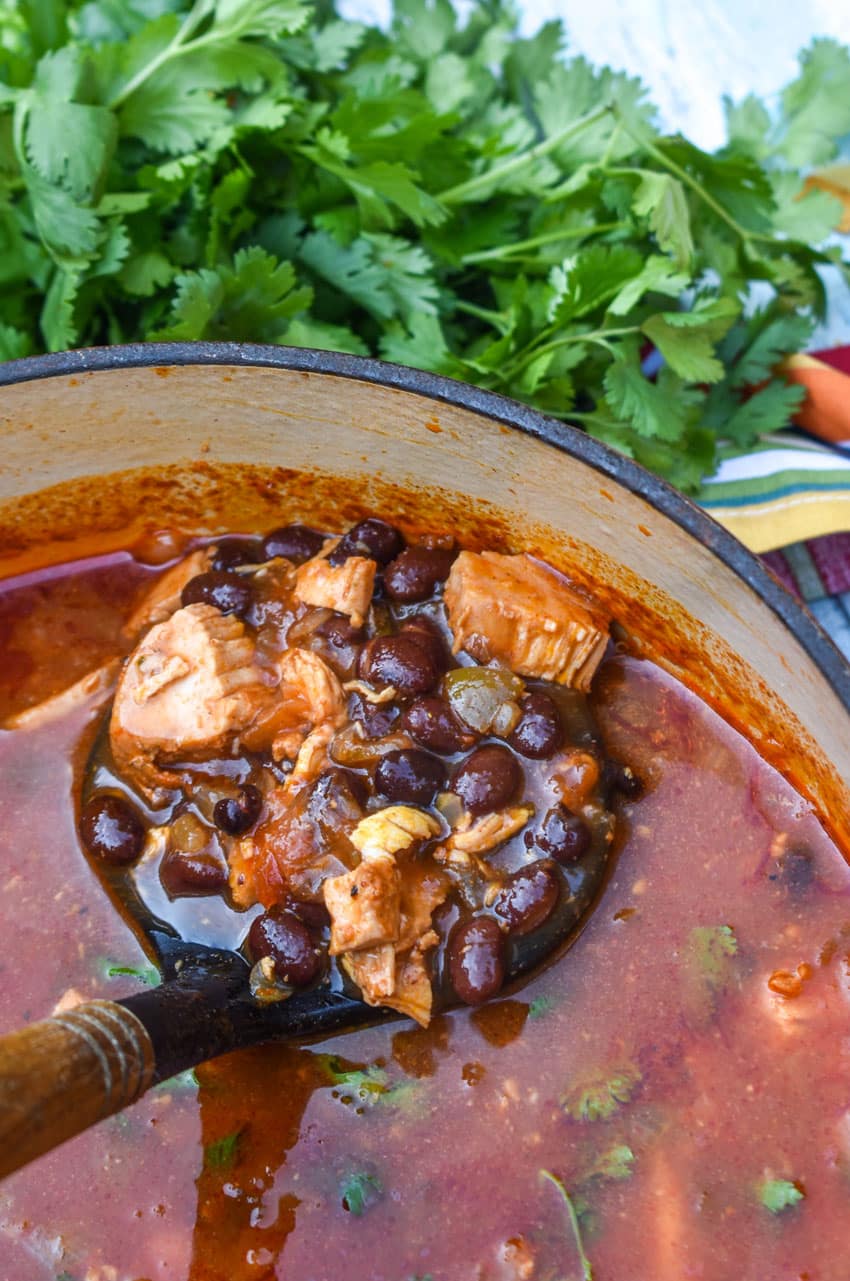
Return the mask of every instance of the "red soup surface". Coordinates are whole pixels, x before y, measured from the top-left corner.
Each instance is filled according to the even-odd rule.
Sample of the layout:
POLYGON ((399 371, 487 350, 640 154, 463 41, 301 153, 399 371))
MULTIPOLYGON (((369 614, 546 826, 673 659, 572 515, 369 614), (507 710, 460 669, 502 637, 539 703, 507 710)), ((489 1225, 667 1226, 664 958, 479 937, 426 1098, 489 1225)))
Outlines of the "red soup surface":
MULTIPOLYGON (((614 654, 601 666, 592 697, 608 753, 631 764, 647 784, 642 799, 619 805, 615 868, 591 921, 574 946, 535 980, 478 1008, 439 1014, 425 1030, 404 1019, 306 1048, 268 1047, 230 1056, 154 1089, 142 1102, 11 1177, 0 1186, 0 1277, 7 1281, 565 1281, 847 1281, 850 1263, 850 870, 808 806, 714 712, 651 664, 614 654)), ((85 707, 41 728, 0 732, 1 1030, 45 1016, 70 988, 85 998, 121 996, 157 975, 82 854, 76 830, 76 787, 94 721, 85 707)), ((119 555, 10 583, 0 598, 0 715, 5 717, 57 691, 128 646, 119 631, 147 569, 119 555)))

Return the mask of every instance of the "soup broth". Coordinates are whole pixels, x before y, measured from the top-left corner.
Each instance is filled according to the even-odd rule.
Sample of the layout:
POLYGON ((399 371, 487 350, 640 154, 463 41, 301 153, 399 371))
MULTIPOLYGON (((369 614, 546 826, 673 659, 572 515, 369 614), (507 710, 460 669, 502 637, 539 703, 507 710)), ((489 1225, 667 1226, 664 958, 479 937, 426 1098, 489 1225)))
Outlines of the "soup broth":
MULTIPOLYGON (((806 803, 709 708, 650 663, 614 650, 603 662, 592 690, 593 711, 610 757, 629 762, 646 786, 640 800, 619 799, 610 878, 588 926, 566 954, 533 980, 476 1008, 438 1013, 427 1028, 401 1020, 304 1048, 272 1046, 228 1056, 153 1090, 143 1101, 10 1178, 0 1188, 0 1275, 14 1281, 372 1281, 672 1281, 770 1277, 774 1281, 846 1281, 850 1266, 850 870, 806 803)), ((4 934, 0 1022, 3 1031, 44 1016, 62 999, 121 996, 157 976, 81 850, 77 832, 79 783, 97 720, 93 700, 48 724, 0 733, 0 916, 4 934)), ((7 719, 129 648, 120 631, 150 570, 127 554, 63 567, 6 585, 0 598, 0 703, 7 719)))

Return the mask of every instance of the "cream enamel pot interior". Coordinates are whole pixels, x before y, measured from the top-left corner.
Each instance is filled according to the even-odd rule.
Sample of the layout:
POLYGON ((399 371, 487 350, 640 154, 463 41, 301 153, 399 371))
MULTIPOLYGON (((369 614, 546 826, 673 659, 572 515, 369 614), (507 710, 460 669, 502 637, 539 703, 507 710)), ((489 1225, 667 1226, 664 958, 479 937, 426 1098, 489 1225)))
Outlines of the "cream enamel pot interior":
POLYGON ((713 704, 814 803, 843 850, 850 850, 850 669, 817 624, 743 547, 687 500, 656 478, 583 434, 511 401, 453 381, 380 362, 308 350, 223 344, 172 344, 89 350, 12 362, 0 368, 0 420, 4 448, 0 473, 0 573, 4 576, 127 541, 127 529, 174 525, 193 531, 262 528, 294 518, 334 526, 373 510, 412 528, 426 522, 456 531, 463 539, 540 553, 602 596, 622 625, 626 644, 660 663, 713 704))

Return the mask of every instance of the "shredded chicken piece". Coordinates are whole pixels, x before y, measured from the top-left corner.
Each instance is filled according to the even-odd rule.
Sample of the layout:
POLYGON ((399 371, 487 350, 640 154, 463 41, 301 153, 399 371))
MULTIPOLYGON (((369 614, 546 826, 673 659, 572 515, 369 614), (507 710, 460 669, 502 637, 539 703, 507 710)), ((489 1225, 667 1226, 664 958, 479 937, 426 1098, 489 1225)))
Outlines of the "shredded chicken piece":
POLYGON ((436 946, 439 941, 436 931, 430 930, 420 938, 410 952, 396 959, 393 991, 382 1003, 414 1019, 422 1026, 427 1026, 430 1021, 433 1003, 433 990, 425 959, 425 952, 436 946))
POLYGON ((437 836, 441 829, 436 819, 424 811, 409 806, 397 805, 385 808, 367 816, 358 823, 351 835, 352 844, 363 855, 373 852, 395 854, 408 848, 416 841, 437 836))
POLYGON ((430 929, 433 912, 446 898, 449 888, 449 878, 438 869, 429 870, 414 861, 404 866, 401 883, 401 904, 399 933, 395 943, 397 952, 402 953, 411 947, 430 929))
POLYGON ((193 605, 180 609, 165 622, 154 625, 130 657, 118 684, 110 725, 111 746, 117 766, 146 792, 171 781, 161 762, 227 748, 269 702, 274 693, 255 661, 254 644, 240 621, 207 605, 193 605))
POLYGON ((394 857, 386 852, 366 855, 356 869, 341 876, 327 879, 323 885, 324 900, 331 917, 330 956, 397 941, 400 928, 401 875, 394 857))
POLYGON ((385 944, 376 947, 344 954, 342 958, 342 966, 360 989, 366 1003, 374 1006, 385 1003, 394 991, 396 964, 393 944, 385 944))
POLYGON ((464 551, 455 560, 447 581, 444 596, 454 640, 454 653, 463 648, 481 662, 498 660, 518 674, 550 680, 587 692, 608 642, 608 620, 592 610, 556 574, 526 555, 505 555, 487 551, 480 553, 464 551))
POLYGON ((413 1018, 424 1027, 430 1022, 433 1000, 432 987, 425 960, 425 952, 438 944, 438 937, 432 929, 426 933, 409 952, 399 956, 391 944, 344 954, 342 961, 343 967, 360 989, 366 1003, 373 1006, 385 1005, 413 1018))
POLYGON ((279 684, 274 697, 242 737, 243 744, 253 751, 271 745, 272 753, 276 760, 287 759, 296 760, 297 778, 316 777, 321 770, 326 748, 334 731, 345 722, 345 698, 341 684, 332 670, 317 654, 305 649, 288 648, 277 662, 279 684), (315 730, 318 735, 310 742, 315 730))
POLYGON ((534 814, 534 806, 522 805, 483 816, 470 826, 460 827, 453 831, 447 839, 434 849, 433 856, 437 861, 460 867, 466 867, 479 856, 490 852, 521 830, 534 814))
POLYGON ((201 548, 191 553, 162 574, 143 595, 122 629, 124 635, 133 639, 150 626, 167 620, 180 608, 182 591, 191 579, 209 570, 213 557, 213 548, 201 548))
POLYGON ((448 880, 440 870, 429 870, 414 859, 398 863, 395 856, 409 850, 415 842, 438 834, 441 826, 427 813, 407 806, 392 806, 360 820, 350 837, 363 859, 355 870, 323 882, 323 894, 332 921, 330 954, 342 956, 342 966, 359 987, 367 1004, 385 1004, 406 1013, 426 1026, 430 1019, 432 998, 430 979, 422 955, 439 940, 431 928, 432 911, 446 898, 448 880))
POLYGON ((359 692, 367 702, 374 705, 380 705, 392 701, 398 693, 394 686, 388 685, 377 691, 367 683, 357 679, 346 681, 343 686, 344 692, 359 692))
POLYGON ((108 700, 115 687, 121 662, 117 657, 88 674, 61 692, 35 705, 12 715, 5 720, 0 728, 7 730, 34 730, 60 719, 88 705, 90 712, 94 712, 108 700))
POLYGON ((362 626, 370 605, 377 565, 373 559, 356 556, 350 557, 337 567, 327 563, 325 550, 320 555, 311 559, 298 568, 295 577, 295 597, 306 605, 328 608, 349 616, 354 627, 362 626))

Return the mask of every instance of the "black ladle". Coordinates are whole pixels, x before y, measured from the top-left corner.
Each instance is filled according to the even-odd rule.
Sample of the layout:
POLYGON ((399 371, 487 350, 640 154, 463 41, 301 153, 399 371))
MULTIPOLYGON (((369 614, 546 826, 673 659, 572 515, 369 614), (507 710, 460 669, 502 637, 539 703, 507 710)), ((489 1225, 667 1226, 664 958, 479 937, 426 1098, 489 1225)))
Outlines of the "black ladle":
MULTIPOLYGON (((249 963, 240 952, 181 938, 174 927, 152 916, 135 887, 112 879, 109 889, 144 941, 163 978, 162 985, 119 1000, 89 1002, 0 1038, 0 1178, 106 1117, 128 1106, 155 1084, 223 1053, 265 1042, 322 1038, 367 1024, 403 1016, 370 1006, 325 981, 279 1002, 260 1004, 249 992, 249 963)), ((603 884, 607 870, 607 845, 598 838, 581 858, 565 869, 565 892, 543 927, 507 942, 507 979, 514 984, 558 955, 576 938, 603 884)))

